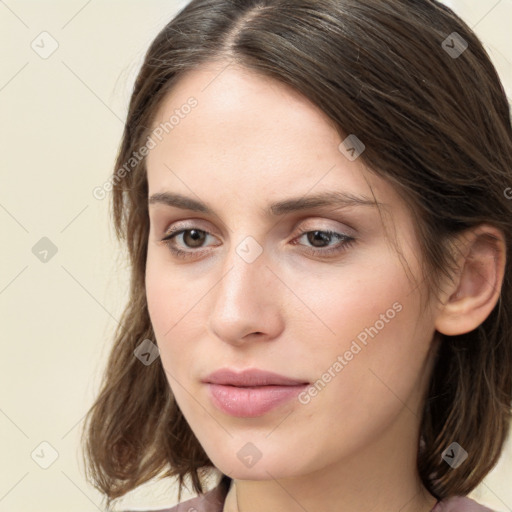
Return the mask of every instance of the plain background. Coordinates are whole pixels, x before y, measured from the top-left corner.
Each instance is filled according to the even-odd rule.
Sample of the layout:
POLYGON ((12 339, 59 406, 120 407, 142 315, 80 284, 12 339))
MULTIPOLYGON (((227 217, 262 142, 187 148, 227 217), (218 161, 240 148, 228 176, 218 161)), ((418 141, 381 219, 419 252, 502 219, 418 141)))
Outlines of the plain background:
MULTIPOLYGON (((102 511, 101 495, 86 482, 81 463, 79 437, 83 418, 95 395, 110 347, 114 328, 122 311, 128 287, 128 271, 109 225, 109 195, 103 200, 94 199, 92 189, 103 184, 111 175, 133 81, 146 49, 158 32, 186 2, 155 0, 147 1, 107 0, 28 1, 0 0, 0 129, 1 153, 0 223, 3 248, 0 269, 0 307, 3 337, 2 341, 0 407, 0 511, 102 511), (48 57, 53 44, 59 47, 48 57)), ((455 0, 447 2, 481 37, 501 75, 508 94, 511 98, 511 41, 512 0, 455 0)), ((509 442, 498 466, 472 496, 499 511, 512 511, 512 448, 509 442)), ((123 498, 119 508, 161 508, 177 502, 173 481, 146 485, 123 498)))

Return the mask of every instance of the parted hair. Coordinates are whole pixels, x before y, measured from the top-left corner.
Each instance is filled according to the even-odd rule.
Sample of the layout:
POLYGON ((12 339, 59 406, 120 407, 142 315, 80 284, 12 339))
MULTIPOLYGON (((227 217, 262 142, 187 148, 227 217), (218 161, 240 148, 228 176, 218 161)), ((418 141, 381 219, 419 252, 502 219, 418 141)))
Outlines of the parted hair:
MULTIPOLYGON (((89 480, 106 496, 108 504, 156 476, 178 477, 180 496, 185 479, 191 479, 195 492, 204 493, 205 477, 213 466, 174 399, 159 357, 152 365, 142 365, 133 352, 144 339, 155 340, 146 302, 145 271, 149 227, 147 171, 144 157, 121 176, 119 169, 147 142, 158 108, 182 75, 208 62, 230 62, 293 87, 325 113, 342 137, 354 133, 366 146, 360 157, 367 167, 397 188, 411 212, 422 253, 424 278, 430 293, 438 293, 441 277, 453 275, 455 257, 451 249, 454 236, 485 222, 500 229, 505 238, 507 255, 512 254, 512 141, 510 107, 500 79, 478 37, 452 10, 433 0, 192 0, 163 28, 150 45, 135 82, 112 178, 112 218, 117 237, 127 250, 131 272, 129 297, 117 330, 98 396, 87 415, 82 432, 83 453, 89 480)), ((425 486, 437 499, 467 494, 477 486, 497 462, 509 430, 512 399, 512 259, 508 256, 498 304, 478 329, 455 337, 438 334, 440 342, 423 407, 416 467, 425 486), (442 453, 454 440, 466 450, 469 458, 455 470, 442 459, 442 453)))

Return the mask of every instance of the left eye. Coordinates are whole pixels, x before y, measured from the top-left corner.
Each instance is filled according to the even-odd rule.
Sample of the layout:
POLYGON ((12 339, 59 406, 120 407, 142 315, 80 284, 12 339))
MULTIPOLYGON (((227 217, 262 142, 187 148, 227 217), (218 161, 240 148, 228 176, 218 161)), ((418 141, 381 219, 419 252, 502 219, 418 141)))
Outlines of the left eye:
MULTIPOLYGON (((303 231, 290 243, 293 245, 302 245, 296 241, 306 236, 308 242, 313 244, 311 247, 306 246, 306 252, 316 255, 328 255, 340 252, 348 248, 355 240, 355 238, 344 234, 328 230, 316 230, 312 231, 303 231), (334 247, 328 247, 333 240, 339 241, 334 247), (314 245, 319 243, 320 246, 314 245)), ((175 231, 165 236, 161 241, 167 246, 171 253, 179 257, 187 257, 195 253, 202 252, 194 250, 200 248, 208 236, 214 236, 205 231, 195 228, 188 228, 175 231), (192 250, 183 250, 177 247, 177 241, 181 236, 182 245, 192 250)))
MULTIPOLYGON (((306 236, 308 242, 313 244, 320 243, 320 247, 314 245, 308 251, 316 255, 328 255, 338 253, 348 248, 351 244, 355 242, 355 238, 344 234, 328 230, 316 230, 312 231, 303 231, 296 239, 296 240, 306 236), (324 248, 329 246, 324 244, 329 244, 333 239, 339 242, 335 245, 326 249, 324 248)), ((295 241, 293 245, 296 245, 295 241)))

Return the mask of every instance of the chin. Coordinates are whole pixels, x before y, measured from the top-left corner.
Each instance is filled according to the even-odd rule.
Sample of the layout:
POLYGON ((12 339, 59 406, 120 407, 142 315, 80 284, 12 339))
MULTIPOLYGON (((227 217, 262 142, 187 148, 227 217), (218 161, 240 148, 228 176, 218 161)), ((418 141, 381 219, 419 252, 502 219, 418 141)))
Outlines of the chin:
POLYGON ((294 477, 303 474, 301 470, 302 466, 296 460, 290 461, 290 457, 283 453, 272 453, 272 456, 266 457, 262 453, 261 458, 250 460, 250 456, 245 455, 245 451, 239 450, 240 456, 236 453, 235 457, 227 456, 227 453, 209 455, 211 461, 217 469, 231 478, 239 480, 248 480, 259 481, 294 477))

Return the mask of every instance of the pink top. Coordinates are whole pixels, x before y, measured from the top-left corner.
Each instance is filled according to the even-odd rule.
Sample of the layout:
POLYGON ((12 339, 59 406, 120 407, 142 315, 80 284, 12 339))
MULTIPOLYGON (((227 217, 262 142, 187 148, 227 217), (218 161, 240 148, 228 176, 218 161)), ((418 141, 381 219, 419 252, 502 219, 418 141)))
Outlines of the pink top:
POLYGON ((493 512, 492 510, 477 503, 469 498, 457 496, 440 502, 433 508, 432 512, 493 512))
MULTIPOLYGON (((147 512, 222 512, 224 504, 229 488, 230 481, 223 480, 218 486, 202 495, 188 500, 171 508, 149 511, 147 512)), ((485 507, 466 497, 457 496, 438 502, 431 512, 494 512, 490 509, 485 507)))

